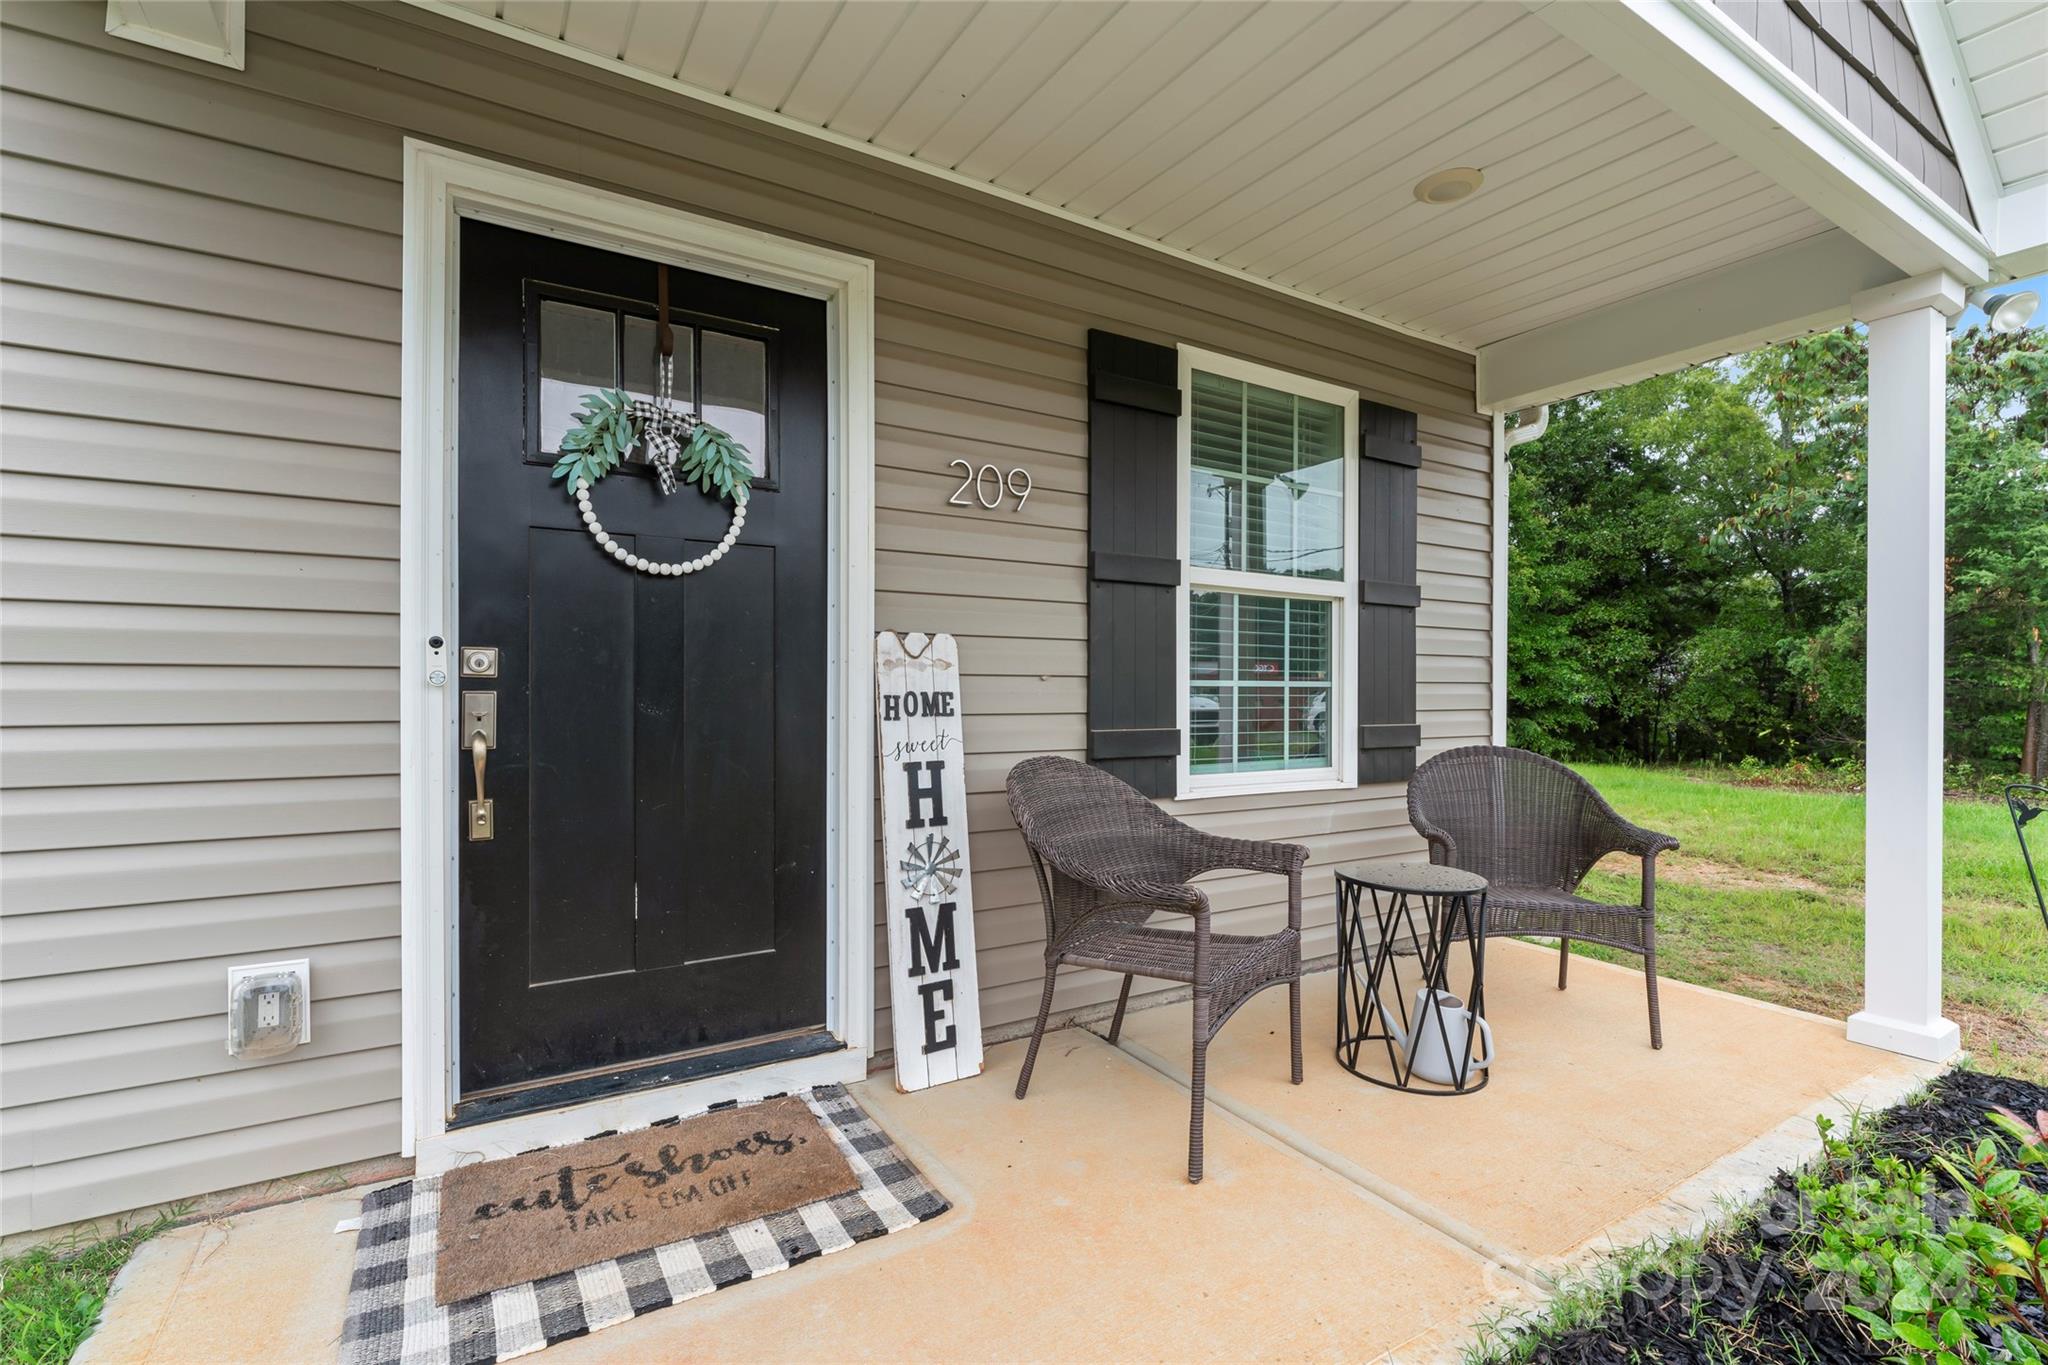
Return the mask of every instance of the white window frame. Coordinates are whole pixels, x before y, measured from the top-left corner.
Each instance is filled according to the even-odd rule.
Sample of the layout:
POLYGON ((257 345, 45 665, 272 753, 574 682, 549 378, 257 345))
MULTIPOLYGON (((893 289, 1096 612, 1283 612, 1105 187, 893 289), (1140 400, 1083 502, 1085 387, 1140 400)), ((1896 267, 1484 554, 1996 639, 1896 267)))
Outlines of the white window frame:
POLYGON ((1184 345, 1179 347, 1179 386, 1184 399, 1176 430, 1176 547, 1182 570, 1175 598, 1176 709, 1182 740, 1177 764, 1177 798, 1194 799, 1271 793, 1340 790, 1357 786, 1356 700, 1358 688, 1358 580, 1360 547, 1358 391, 1221 353, 1184 345), (1344 567, 1341 578, 1335 582, 1194 565, 1190 559, 1190 530, 1192 375, 1196 369, 1334 404, 1343 414, 1344 567), (1332 765, 1314 769, 1285 769, 1252 773, 1197 774, 1192 771, 1191 684, 1191 594, 1198 589, 1331 602, 1333 606, 1332 671, 1329 723, 1332 765))

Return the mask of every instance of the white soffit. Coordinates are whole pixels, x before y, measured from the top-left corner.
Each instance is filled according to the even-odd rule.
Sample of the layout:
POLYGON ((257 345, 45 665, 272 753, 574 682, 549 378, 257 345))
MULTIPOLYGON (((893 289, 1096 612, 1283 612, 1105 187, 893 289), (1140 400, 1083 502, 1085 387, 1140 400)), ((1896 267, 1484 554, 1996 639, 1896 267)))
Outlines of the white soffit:
POLYGON ((1983 124, 1986 142, 1999 182, 2008 190, 2048 176, 2048 5, 2039 0, 1946 0, 1946 14, 1976 111, 1983 124))
POLYGON ((1949 130, 1977 217, 1994 254, 1996 272, 2008 276, 2032 275, 2048 268, 2048 0, 1908 0, 1907 8, 1938 105, 1949 130))
POLYGON ((1329 6, 1250 0, 1002 0, 980 4, 938 0, 670 0, 414 0, 420 7, 505 33, 1126 237, 1463 351, 1828 232, 1830 222, 1518 5, 1447 0, 1361 0, 1329 6), (1423 175, 1460 164, 1484 169, 1484 188, 1454 206, 1426 207, 1411 192, 1423 175))

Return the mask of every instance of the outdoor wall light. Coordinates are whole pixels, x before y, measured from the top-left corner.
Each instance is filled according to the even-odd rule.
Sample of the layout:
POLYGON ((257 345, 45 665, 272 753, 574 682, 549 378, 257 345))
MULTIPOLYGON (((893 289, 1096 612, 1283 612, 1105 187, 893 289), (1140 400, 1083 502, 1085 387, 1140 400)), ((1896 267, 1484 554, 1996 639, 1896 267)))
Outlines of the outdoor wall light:
POLYGON ((1971 297, 1970 301, 1981 307, 1986 315, 1991 332, 2002 334, 2014 333, 2026 327, 2033 317, 2039 305, 2039 296, 2032 291, 2020 290, 1971 297))
POLYGON ((1413 191, 1416 200, 1429 205, 1446 205, 1466 198, 1481 186, 1484 172, 1475 167, 1454 167, 1434 173, 1417 182, 1413 191))

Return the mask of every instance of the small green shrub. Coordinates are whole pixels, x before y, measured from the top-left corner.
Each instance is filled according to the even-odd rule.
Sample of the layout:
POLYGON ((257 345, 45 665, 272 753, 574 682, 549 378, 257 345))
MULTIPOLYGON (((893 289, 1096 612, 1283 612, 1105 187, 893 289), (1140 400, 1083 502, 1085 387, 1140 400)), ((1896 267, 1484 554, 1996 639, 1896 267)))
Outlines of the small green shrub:
POLYGON ((1836 1308, 1859 1322, 1904 1365, 1967 1365, 1994 1360, 2042 1365, 2048 1342, 2031 1332, 2021 1304, 2048 1301, 2043 1275, 2048 1261, 2048 1200, 2027 1183, 2022 1167, 2048 1163, 2048 1146, 2010 1114, 1992 1120, 2017 1141, 2015 1165, 1991 1138, 1966 1155, 1933 1158, 1954 1185, 1942 1187, 1932 1172, 1885 1153, 1859 1164, 1854 1141, 1836 1136, 1828 1119, 1818 1120, 1827 1158, 1797 1181, 1807 1208, 1803 1224, 1805 1260, 1816 1278, 1815 1305, 1836 1308))
MULTIPOLYGON (((1843 756, 1825 762, 1802 757, 1795 757, 1780 763, 1767 763, 1751 754, 1725 771, 1732 780, 1743 785, 1837 792, 1861 792, 1866 780, 1865 766, 1859 758, 1843 756)), ((1704 770, 1710 777, 1716 770, 1708 766, 1704 770)))
POLYGON ((2012 782, 2024 782, 2032 780, 2023 773, 1995 768, 1988 769, 1964 760, 1952 760, 1944 764, 1944 790, 1952 796, 1970 796, 1983 798, 2002 799, 2004 787, 2012 782))

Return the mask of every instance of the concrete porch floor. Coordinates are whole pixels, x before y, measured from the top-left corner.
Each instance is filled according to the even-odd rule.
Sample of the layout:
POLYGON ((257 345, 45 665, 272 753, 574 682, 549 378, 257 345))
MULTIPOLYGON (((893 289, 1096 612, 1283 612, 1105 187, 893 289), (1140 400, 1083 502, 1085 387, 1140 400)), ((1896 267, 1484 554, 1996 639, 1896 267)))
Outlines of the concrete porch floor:
MULTIPOLYGON (((1665 1049, 1649 1049, 1639 973, 1581 959, 1560 996, 1553 952, 1502 941, 1488 948, 1489 1006, 1501 1054, 1488 1089, 1455 1100, 1391 1094, 1346 1075, 1331 1058, 1336 977, 1319 973, 1305 984, 1306 1084, 1287 1084, 1285 993, 1273 991, 1245 1006, 1211 1049, 1207 1176, 1201 1187, 1184 1183, 1189 1006, 1132 1014, 1120 1049, 1079 1028, 1048 1035, 1027 1102, 1011 1098, 1024 1044, 993 1047, 983 1077, 905 1097, 881 1074, 855 1092, 956 1205, 933 1223, 549 1349, 547 1361, 756 1360, 1455 1359, 1475 1320, 1536 1299, 1548 1279, 1615 1247, 1695 1225, 1813 1149, 1813 1114, 1889 1104, 1937 1068, 1847 1043, 1840 1023, 1678 983, 1664 983, 1665 1049)), ((334 1358, 355 1238, 332 1230, 359 1207, 359 1189, 175 1231, 147 1244, 123 1275, 80 1361, 308 1361, 334 1358)))

